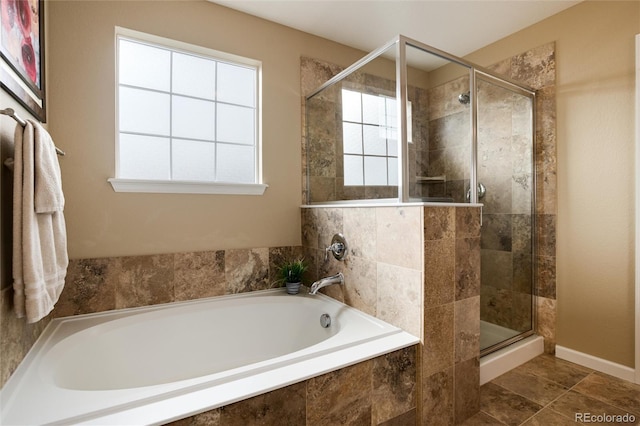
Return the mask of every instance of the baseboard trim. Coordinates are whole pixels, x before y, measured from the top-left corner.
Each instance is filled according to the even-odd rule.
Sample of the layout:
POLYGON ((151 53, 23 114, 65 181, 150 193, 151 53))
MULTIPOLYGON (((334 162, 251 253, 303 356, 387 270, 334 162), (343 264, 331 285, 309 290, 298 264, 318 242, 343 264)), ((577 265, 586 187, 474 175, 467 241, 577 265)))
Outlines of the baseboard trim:
POLYGON ((507 372, 529 361, 544 352, 543 337, 534 335, 495 352, 485 356, 480 359, 480 386, 507 372))
POLYGON ((568 361, 575 363, 618 378, 635 383, 635 369, 619 364, 581 352, 561 346, 556 345, 556 357, 568 361))

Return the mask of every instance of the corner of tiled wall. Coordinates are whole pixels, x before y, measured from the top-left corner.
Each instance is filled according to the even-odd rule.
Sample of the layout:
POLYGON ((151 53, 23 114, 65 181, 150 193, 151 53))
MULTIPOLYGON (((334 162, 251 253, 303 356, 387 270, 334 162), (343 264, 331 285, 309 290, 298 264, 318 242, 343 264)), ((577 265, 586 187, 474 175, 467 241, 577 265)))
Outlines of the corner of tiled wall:
POLYGON ((345 287, 331 286, 325 289, 326 294, 422 337, 424 344, 418 347, 417 394, 417 413, 422 424, 459 424, 479 410, 480 225, 480 209, 472 207, 421 207, 364 207, 302 208, 303 249, 305 256, 315 261, 313 280, 342 270, 346 277, 345 287), (324 258, 324 251, 333 233, 344 233, 350 248, 344 263, 324 258))
POLYGON ((502 61, 489 67, 494 71, 526 84, 536 90, 536 115, 535 132, 536 138, 535 155, 536 195, 534 236, 536 250, 534 271, 536 286, 534 293, 536 297, 536 333, 544 338, 544 352, 551 354, 555 353, 556 333, 556 231, 557 205, 557 147, 556 124, 556 79, 555 42, 550 42, 502 61))
POLYGON ((345 286, 332 286, 325 288, 322 292, 362 311, 386 321, 419 337, 421 329, 420 308, 415 302, 421 298, 422 265, 421 252, 421 235, 414 230, 421 228, 420 208, 414 207, 334 207, 330 208, 302 208, 302 236, 304 255, 312 264, 308 282, 340 272, 345 275, 345 286), (329 246, 334 233, 342 233, 347 240, 348 251, 344 261, 337 261, 330 255, 326 256, 325 248, 329 246))
POLYGON ((536 298, 537 334, 544 338, 545 353, 554 354, 556 341, 556 237, 557 202, 557 143, 556 120, 556 79, 555 42, 551 42, 513 57, 511 63, 511 78, 524 82, 536 89, 536 121, 535 125, 536 139, 535 163, 536 175, 536 206, 535 211, 536 266, 535 270, 536 286, 535 292, 536 298))
POLYGON ((471 207, 424 207, 424 326, 422 358, 422 424, 455 424, 463 422, 479 410, 479 382, 480 254, 480 209, 471 207))

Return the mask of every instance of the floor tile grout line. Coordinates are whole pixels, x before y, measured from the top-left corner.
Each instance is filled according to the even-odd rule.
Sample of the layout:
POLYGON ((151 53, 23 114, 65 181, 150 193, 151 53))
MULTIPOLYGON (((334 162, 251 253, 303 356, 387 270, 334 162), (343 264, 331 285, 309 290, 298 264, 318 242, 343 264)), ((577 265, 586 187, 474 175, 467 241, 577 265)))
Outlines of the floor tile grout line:
MULTIPOLYGON (((597 374, 598 370, 578 368, 582 366, 576 365, 578 372, 586 375, 570 386, 566 386, 546 376, 540 374, 535 371, 527 370, 519 374, 534 377, 543 381, 552 383, 561 387, 562 391, 558 396, 546 404, 542 404, 518 392, 512 390, 500 384, 495 382, 495 379, 489 382, 490 383, 505 391, 518 396, 541 407, 541 408, 518 425, 523 425, 539 414, 544 410, 548 410, 562 417, 571 421, 576 421, 564 413, 555 410, 552 406, 555 402, 566 396, 572 391, 582 396, 596 400, 612 408, 634 415, 640 416, 640 414, 631 409, 621 407, 615 403, 605 400, 598 396, 589 394, 576 388, 591 376, 597 374)), ((482 409, 479 411, 501 424, 505 424, 486 411, 482 409)), ((547 373, 554 373, 553 368, 542 368, 547 373)), ((574 363, 565 361, 568 366, 572 367, 574 363)), ((552 357, 557 360, 555 356, 552 357)))
POLYGON ((541 404, 535 401, 534 401, 527 397, 505 387, 497 383, 495 383, 491 382, 495 385, 500 387, 505 390, 523 398, 524 398, 529 401, 541 406, 544 408, 545 407, 541 404))
POLYGON ((503 422, 498 419, 494 416, 487 412, 481 409, 480 412, 488 416, 492 419, 496 421, 501 425, 505 425, 507 424, 503 422))
POLYGON ((597 396, 585 393, 577 389, 572 389, 575 387, 589 376, 596 373, 596 371, 592 372, 586 377, 575 385, 571 389, 583 396, 594 399, 607 405, 617 409, 633 415, 640 416, 640 412, 636 412, 631 410, 627 408, 623 408, 610 402, 603 399, 597 396))
MULTIPOLYGON (((506 388, 503 386, 499 384, 492 381, 488 383, 491 383, 505 390, 505 391, 513 393, 513 394, 521 397, 537 405, 541 406, 542 407, 538 410, 532 415, 519 424, 520 425, 527 421, 539 413, 545 407, 540 404, 518 393, 506 388)), ((493 416, 492 416, 488 413, 484 412, 489 415, 493 418, 495 417, 493 416)))
MULTIPOLYGON (((565 389, 562 393, 547 404, 543 407, 540 411, 547 409, 551 410, 565 418, 575 422, 575 418, 573 419, 558 411, 553 409, 552 404, 562 398, 569 394, 570 391, 581 382, 586 379, 589 375, 594 372, 589 372, 586 376, 579 380, 574 385, 570 387, 566 387, 562 385, 565 389)), ((558 382, 553 381, 554 383, 558 382)), ((537 376, 540 377, 542 376, 537 376)))
MULTIPOLYGON (((514 394, 524 398, 528 400, 529 401, 541 406, 542 408, 538 411, 540 411, 545 408, 550 404, 558 398, 554 399, 550 402, 546 404, 542 404, 536 401, 535 401, 528 397, 517 392, 507 388, 499 384, 492 381, 489 383, 491 383, 504 389, 514 394)), ((565 386, 559 385, 565 388, 562 395, 564 395, 564 393, 568 392, 569 388, 566 388, 565 386)), ((545 379, 544 377, 535 375, 540 378, 545 379)), ((552 382, 557 384, 556 382, 550 381, 552 382)))
POLYGON ((564 388, 563 392, 551 401, 544 405, 532 400, 527 397, 509 389, 493 381, 489 382, 507 391, 524 398, 529 401, 533 402, 542 407, 532 415, 519 424, 521 426, 547 408, 564 417, 570 420, 575 420, 557 411, 550 407, 554 402, 566 395, 576 386, 594 372, 594 371, 589 372, 586 376, 581 379, 572 386, 571 387, 567 387, 562 384, 543 376, 531 371, 525 372, 540 379, 542 379, 551 382, 560 386, 564 388))

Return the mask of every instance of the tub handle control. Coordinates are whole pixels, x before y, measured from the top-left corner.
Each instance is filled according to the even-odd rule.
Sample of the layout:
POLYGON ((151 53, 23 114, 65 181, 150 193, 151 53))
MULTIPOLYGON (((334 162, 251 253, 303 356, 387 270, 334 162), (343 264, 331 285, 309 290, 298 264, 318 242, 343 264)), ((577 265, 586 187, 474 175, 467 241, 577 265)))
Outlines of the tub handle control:
POLYGON ((325 249, 325 261, 327 261, 329 252, 331 252, 336 260, 342 261, 346 255, 347 249, 347 245, 346 240, 342 234, 338 233, 333 236, 330 246, 325 249))
POLYGON ((325 313, 326 314, 322 314, 320 318, 320 323, 323 328, 328 328, 331 324, 331 319, 330 315, 325 313))

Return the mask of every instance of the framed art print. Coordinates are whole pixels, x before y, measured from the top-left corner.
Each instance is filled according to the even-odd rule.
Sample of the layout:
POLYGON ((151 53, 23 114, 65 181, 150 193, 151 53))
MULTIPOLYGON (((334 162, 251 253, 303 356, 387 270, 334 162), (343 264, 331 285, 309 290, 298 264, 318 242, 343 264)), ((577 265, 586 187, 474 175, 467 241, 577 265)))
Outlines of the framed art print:
POLYGON ((45 100, 44 45, 44 0, 0 0, 0 10, 1 14, 0 29, 0 86, 31 112, 42 122, 46 121, 45 100))

